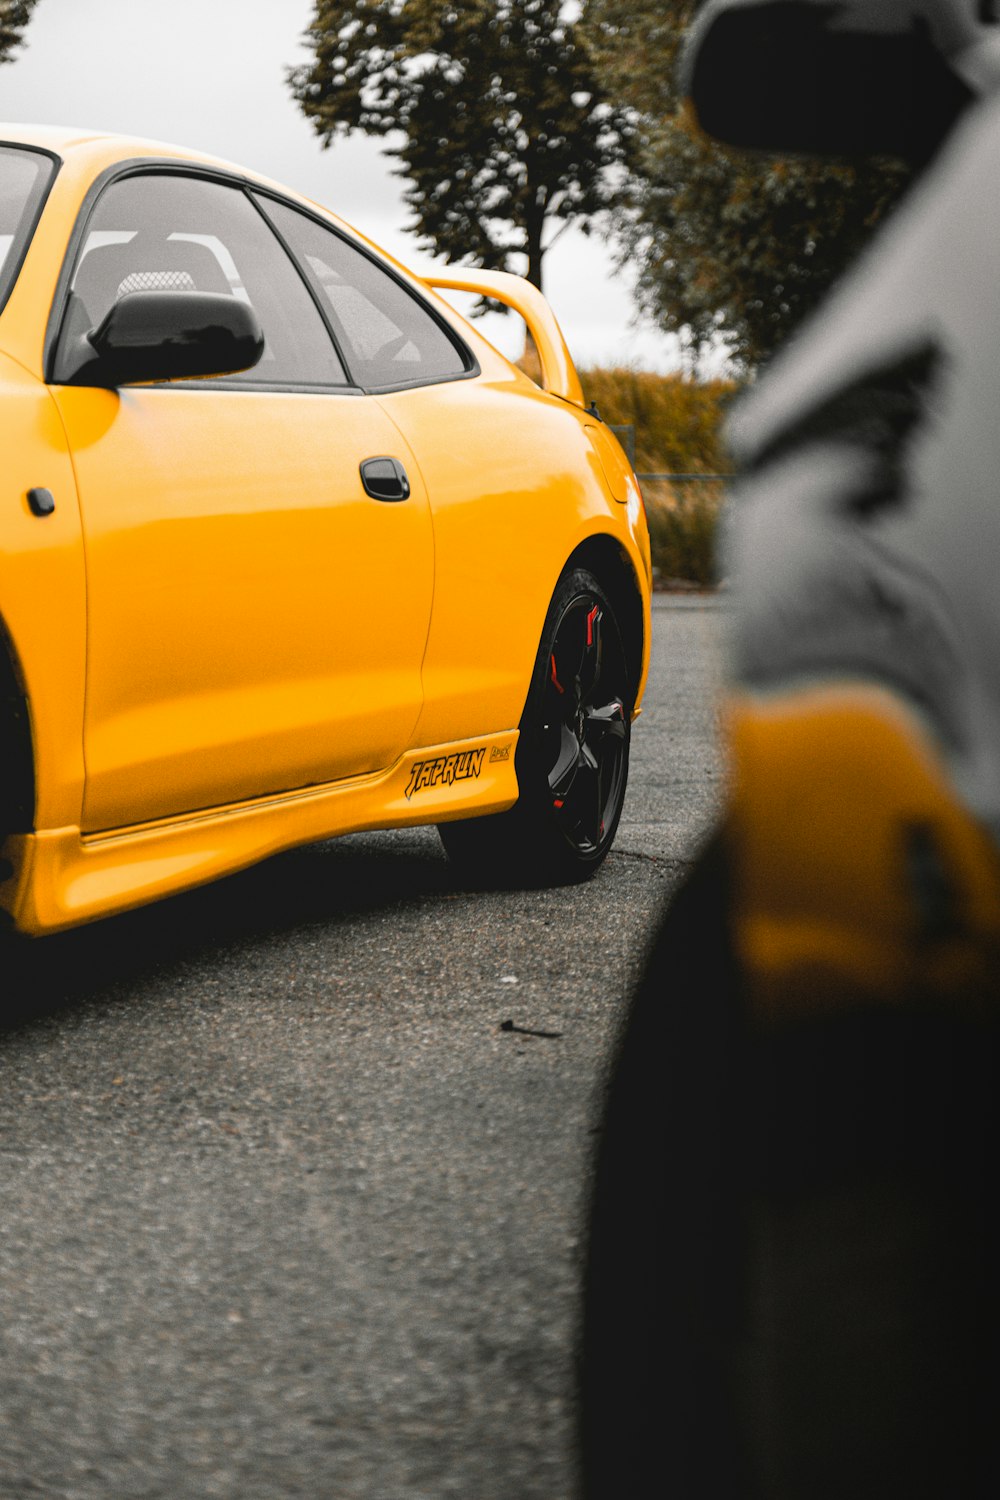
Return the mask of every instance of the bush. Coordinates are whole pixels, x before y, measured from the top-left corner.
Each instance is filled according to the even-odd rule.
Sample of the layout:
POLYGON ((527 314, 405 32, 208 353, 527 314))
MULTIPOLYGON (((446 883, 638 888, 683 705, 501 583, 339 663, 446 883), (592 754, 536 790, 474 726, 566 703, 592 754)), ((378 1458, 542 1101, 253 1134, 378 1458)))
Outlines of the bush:
MULTIPOLYGON (((635 467, 638 473, 726 474, 731 467, 720 434, 727 408, 740 387, 728 380, 697 381, 680 374, 662 375, 622 368, 588 370, 580 373, 586 399, 595 401, 603 419, 611 426, 633 426, 635 439, 635 467)), ((714 481, 698 480, 687 482, 642 481, 649 525, 654 576, 657 583, 683 582, 705 587, 715 582, 714 561, 715 535, 726 486, 714 481)))
POLYGON ((700 481, 692 483, 642 483, 648 523, 655 584, 661 587, 684 582, 706 588, 717 581, 715 569, 715 543, 717 527, 725 496, 725 485, 716 482, 700 481))
POLYGON ((580 372, 586 400, 595 402, 605 422, 612 426, 633 425, 635 433, 635 468, 640 472, 725 473, 731 468, 719 435, 727 407, 739 388, 729 380, 697 381, 681 374, 662 375, 628 368, 597 369, 580 372))

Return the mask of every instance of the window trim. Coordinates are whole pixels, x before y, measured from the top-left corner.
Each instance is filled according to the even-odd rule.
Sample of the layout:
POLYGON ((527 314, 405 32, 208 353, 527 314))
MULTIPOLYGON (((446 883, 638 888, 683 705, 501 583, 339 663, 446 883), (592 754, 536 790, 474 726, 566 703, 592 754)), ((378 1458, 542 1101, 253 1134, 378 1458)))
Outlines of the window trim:
POLYGON ((291 381, 262 382, 239 378, 241 371, 225 377, 194 377, 133 384, 119 389, 132 391, 211 390, 224 392, 235 391, 242 393, 294 394, 362 396, 368 394, 355 384, 333 384, 326 382, 307 383, 291 381))
POLYGON ((67 243, 48 318, 43 347, 43 378, 47 384, 60 385, 58 362, 60 338, 67 309, 72 276, 97 202, 114 183, 134 176, 157 175, 201 178, 241 190, 266 224, 307 289, 350 382, 336 387, 325 383, 301 385, 286 382, 189 380, 160 382, 142 389, 187 389, 274 392, 369 394, 373 395, 473 378, 482 372, 474 354, 436 308, 390 266, 365 246, 320 215, 279 191, 261 184, 245 174, 213 165, 176 158, 134 157, 110 165, 95 178, 85 193, 67 243), (310 219, 360 252, 411 295, 441 327, 456 348, 466 366, 462 372, 429 380, 424 378, 371 387, 358 384, 321 303, 298 259, 256 197, 273 199, 310 219))
POLYGON ((53 151, 39 146, 30 145, 22 141, 0 139, 0 147, 34 154, 48 159, 54 166, 40 195, 34 212, 27 225, 14 259, 5 265, 1 274, 7 280, 6 289, 0 284, 0 315, 5 308, 15 288, 52 188, 63 164, 63 159, 53 151))
POLYGON ((265 211, 255 192, 249 191, 247 195, 255 210, 260 216, 271 233, 276 239, 289 260, 311 299, 332 344, 342 368, 354 388, 359 390, 363 389, 355 382, 340 339, 335 330, 319 295, 305 269, 277 226, 265 211))
MULTIPOLYGON (((269 188, 251 187, 250 198, 270 199, 302 215, 361 255, 394 282, 422 308, 454 347, 465 368, 453 374, 427 378, 421 377, 387 384, 371 385, 359 384, 359 388, 374 395, 473 378, 482 372, 474 354, 450 323, 420 290, 415 287, 368 247, 314 210, 302 204, 295 203, 279 192, 269 188)), ((344 367, 353 376, 350 361, 337 336, 326 308, 313 283, 313 279, 299 262, 299 258, 262 203, 258 207, 299 270, 320 310, 344 367)))

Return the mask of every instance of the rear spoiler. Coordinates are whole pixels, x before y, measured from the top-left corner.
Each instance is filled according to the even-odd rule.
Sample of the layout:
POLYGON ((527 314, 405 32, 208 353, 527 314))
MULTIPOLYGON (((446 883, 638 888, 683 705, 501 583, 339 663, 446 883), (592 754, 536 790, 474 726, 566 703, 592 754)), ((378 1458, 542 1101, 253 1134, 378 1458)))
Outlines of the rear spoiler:
POLYGON ((542 293, 523 277, 506 272, 469 269, 444 268, 421 276, 429 287, 473 293, 502 303, 519 313, 526 323, 539 355, 543 390, 583 408, 585 402, 579 378, 555 315, 542 293))

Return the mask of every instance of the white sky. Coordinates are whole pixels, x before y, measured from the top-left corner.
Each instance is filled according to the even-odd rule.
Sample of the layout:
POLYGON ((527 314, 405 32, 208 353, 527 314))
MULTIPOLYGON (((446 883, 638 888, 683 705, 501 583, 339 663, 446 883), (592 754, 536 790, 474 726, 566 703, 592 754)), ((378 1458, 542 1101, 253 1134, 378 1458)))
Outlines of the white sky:
MULTIPOLYGON (((408 215, 401 201, 401 187, 375 140, 355 135, 324 151, 288 91, 283 70, 305 59, 301 38, 314 10, 310 0, 39 0, 26 34, 26 45, 0 71, 0 120, 77 126, 131 134, 197 148, 266 174, 327 205, 411 267, 428 259, 404 228, 408 215)), ((679 368, 677 341, 636 320, 629 285, 602 239, 570 229, 544 261, 545 288, 578 364, 627 364, 661 370, 679 368)), ((509 354, 518 352, 523 339, 518 320, 493 316, 479 326, 509 354)))

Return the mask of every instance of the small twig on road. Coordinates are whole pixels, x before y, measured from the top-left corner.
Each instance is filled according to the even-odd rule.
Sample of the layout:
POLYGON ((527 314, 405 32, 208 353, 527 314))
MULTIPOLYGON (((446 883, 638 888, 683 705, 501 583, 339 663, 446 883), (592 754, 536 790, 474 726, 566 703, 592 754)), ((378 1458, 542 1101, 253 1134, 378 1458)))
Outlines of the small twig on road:
POLYGON ((528 1028, 516 1025, 512 1019, 506 1019, 499 1024, 499 1032, 513 1033, 544 1038, 560 1038, 563 1034, 562 1032, 528 1028))

